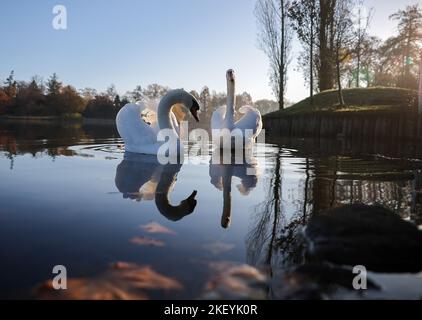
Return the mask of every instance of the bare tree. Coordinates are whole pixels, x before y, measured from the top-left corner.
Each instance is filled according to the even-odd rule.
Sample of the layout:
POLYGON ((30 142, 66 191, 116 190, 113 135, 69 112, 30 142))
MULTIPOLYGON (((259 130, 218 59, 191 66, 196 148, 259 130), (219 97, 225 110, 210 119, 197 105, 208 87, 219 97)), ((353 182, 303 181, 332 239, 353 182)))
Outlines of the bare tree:
POLYGON ((284 109, 284 99, 286 90, 287 76, 287 71, 290 60, 290 56, 292 35, 292 31, 288 22, 287 11, 291 1, 285 0, 258 0, 255 9, 255 15, 260 26, 259 37, 259 43, 260 47, 270 60, 270 77, 273 90, 278 100, 280 109, 284 109))

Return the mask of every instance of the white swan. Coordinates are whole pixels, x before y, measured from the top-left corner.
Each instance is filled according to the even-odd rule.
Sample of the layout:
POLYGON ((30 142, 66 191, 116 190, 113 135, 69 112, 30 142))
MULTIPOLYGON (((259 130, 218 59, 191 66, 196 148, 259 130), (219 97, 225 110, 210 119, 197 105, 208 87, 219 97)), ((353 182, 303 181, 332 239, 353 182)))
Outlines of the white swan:
MULTIPOLYGON (((235 103, 236 99, 235 86, 235 77, 233 69, 229 69, 226 74, 227 82, 227 106, 222 106, 213 112, 211 120, 211 128, 213 131, 213 141, 221 148, 225 148, 225 145, 221 143, 220 138, 230 133, 231 136, 236 137, 241 137, 243 142, 242 146, 250 146, 255 140, 262 130, 262 118, 259 110, 251 106, 242 106, 239 110, 244 116, 236 122, 234 122, 235 112, 235 103), (227 129, 229 130, 218 131, 223 129, 227 129), (215 133, 220 132, 220 135, 215 133)), ((231 144, 231 148, 237 147, 238 145, 231 144)))
POLYGON ((160 147, 164 142, 157 141, 157 135, 160 130, 167 129, 171 129, 177 140, 179 137, 179 131, 176 118, 172 111, 173 106, 177 104, 181 104, 190 111, 196 121, 200 121, 196 112, 199 111, 199 105, 195 97, 182 89, 176 89, 168 92, 161 100, 157 109, 157 120, 149 124, 141 119, 141 113, 148 110, 144 103, 128 104, 123 107, 116 116, 116 121, 117 129, 125 144, 125 151, 136 153, 156 155, 160 147))

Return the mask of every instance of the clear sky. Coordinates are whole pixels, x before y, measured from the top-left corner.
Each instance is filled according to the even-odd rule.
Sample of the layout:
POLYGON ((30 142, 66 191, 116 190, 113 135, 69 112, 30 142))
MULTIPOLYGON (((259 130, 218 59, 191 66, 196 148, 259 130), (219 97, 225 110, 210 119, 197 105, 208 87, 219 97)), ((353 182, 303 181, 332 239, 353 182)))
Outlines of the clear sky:
MULTIPOLYGON (((63 82, 71 84, 78 88, 91 87, 104 91, 111 83, 115 84, 118 91, 124 93, 139 84, 143 86, 155 82, 175 88, 180 87, 199 90, 205 85, 218 91, 225 91, 225 70, 232 67, 237 71, 238 90, 250 92, 254 99, 272 98, 268 77, 268 63, 266 57, 257 47, 257 27, 253 12, 256 0, 63 0, 47 0, 42 1, 18 0, 0 3, 0 34, 3 46, 0 52, 0 79, 5 79, 13 68, 17 79, 27 80, 36 74, 46 79, 55 71, 63 82), (63 4, 67 9, 68 30, 55 30, 52 26, 53 6, 63 4)), ((422 3, 422 0, 402 0, 398 1, 366 0, 367 6, 375 8, 371 32, 385 39, 394 32, 394 24, 387 19, 389 15, 409 4, 422 3)), ((288 87, 287 98, 296 101, 306 96, 308 91, 300 73, 294 70, 297 66, 296 58, 300 47, 295 43, 288 87)))

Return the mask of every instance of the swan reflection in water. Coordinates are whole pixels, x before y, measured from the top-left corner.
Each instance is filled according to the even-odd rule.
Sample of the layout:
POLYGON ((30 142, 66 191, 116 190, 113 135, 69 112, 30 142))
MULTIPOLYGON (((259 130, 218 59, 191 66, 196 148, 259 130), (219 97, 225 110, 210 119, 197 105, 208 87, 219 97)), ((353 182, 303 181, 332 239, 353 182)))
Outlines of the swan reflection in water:
POLYGON ((221 150, 214 150, 210 164, 209 173, 211 180, 211 182, 218 190, 223 191, 223 208, 221 220, 221 226, 226 229, 230 226, 231 220, 231 198, 232 178, 235 177, 240 179, 240 184, 237 185, 237 189, 242 195, 247 196, 256 187, 259 176, 259 170, 256 159, 253 156, 251 150, 243 150, 239 156, 236 151, 229 160, 229 164, 223 164, 223 156, 221 150))
POLYGON ((168 219, 172 221, 178 221, 193 212, 197 203, 195 198, 197 193, 196 190, 188 197, 179 204, 175 206, 170 203, 169 196, 177 180, 177 175, 183 164, 177 164, 161 165, 158 161, 156 155, 149 155, 137 154, 126 152, 124 156, 124 160, 117 166, 115 181, 116 186, 123 195, 123 198, 127 198, 138 201, 145 200, 149 201, 155 199, 156 206, 160 213, 168 219))

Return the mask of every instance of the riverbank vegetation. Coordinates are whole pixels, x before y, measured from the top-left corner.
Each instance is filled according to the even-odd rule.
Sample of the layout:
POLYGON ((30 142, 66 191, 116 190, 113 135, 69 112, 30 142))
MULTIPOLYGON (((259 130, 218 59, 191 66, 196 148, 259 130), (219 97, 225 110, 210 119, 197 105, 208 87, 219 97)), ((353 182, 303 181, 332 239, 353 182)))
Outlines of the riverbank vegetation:
MULTIPOLYGON (((157 84, 150 84, 144 88, 138 85, 135 89, 122 95, 118 94, 114 85, 110 85, 105 92, 99 92, 92 88, 86 88, 79 90, 72 86, 61 82, 55 73, 46 81, 37 76, 32 77, 31 81, 16 81, 13 70, 0 87, 0 116, 28 117, 43 116, 57 117, 70 119, 91 118, 114 119, 117 113, 125 104, 145 100, 159 100, 170 88, 157 84)), ((226 93, 220 93, 210 90, 206 85, 199 93, 194 90, 190 91, 199 101, 201 105, 202 118, 208 122, 215 108, 226 103, 226 93)), ((254 101, 249 93, 244 92, 236 96, 238 106, 253 105, 259 109, 263 114, 277 110, 277 102, 269 100, 262 100, 254 101)))
MULTIPOLYGON (((420 53, 422 40, 422 11, 418 4, 399 9, 389 17, 390 23, 396 25, 395 34, 384 40, 370 34, 370 25, 373 15, 373 10, 365 6, 365 0, 257 0, 255 13, 259 28, 259 45, 268 57, 270 64, 270 80, 279 103, 279 109, 284 109, 284 96, 289 83, 286 70, 291 59, 291 39, 298 39, 302 47, 302 51, 297 60, 297 68, 302 71, 309 90, 309 100, 295 106, 298 111, 302 105, 319 109, 324 95, 314 98, 314 94, 330 91, 326 94, 333 99, 332 90, 337 90, 337 103, 329 102, 328 108, 335 104, 339 105, 343 108, 354 101, 347 98, 353 91, 342 90, 346 88, 395 87, 416 90, 418 86, 419 75, 419 66, 422 61, 420 53)), ((392 90, 388 93, 399 94, 395 99, 400 97, 401 91, 392 90)))

